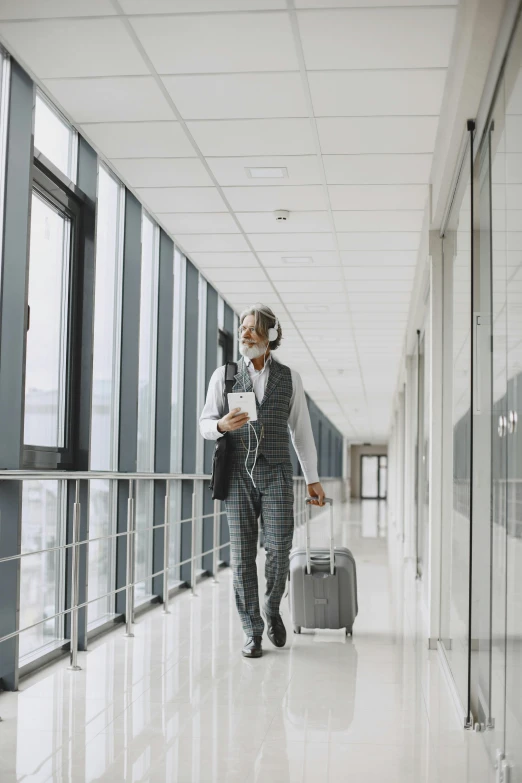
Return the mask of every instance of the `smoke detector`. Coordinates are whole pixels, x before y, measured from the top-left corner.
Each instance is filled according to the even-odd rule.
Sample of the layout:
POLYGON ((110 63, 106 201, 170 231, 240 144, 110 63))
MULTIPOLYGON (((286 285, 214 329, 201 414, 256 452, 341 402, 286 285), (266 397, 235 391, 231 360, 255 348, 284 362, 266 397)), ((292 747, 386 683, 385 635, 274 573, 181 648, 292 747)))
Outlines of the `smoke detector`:
POLYGON ((274 214, 276 221, 287 221, 289 218, 289 214, 290 214, 288 210, 276 210, 275 209, 274 214))

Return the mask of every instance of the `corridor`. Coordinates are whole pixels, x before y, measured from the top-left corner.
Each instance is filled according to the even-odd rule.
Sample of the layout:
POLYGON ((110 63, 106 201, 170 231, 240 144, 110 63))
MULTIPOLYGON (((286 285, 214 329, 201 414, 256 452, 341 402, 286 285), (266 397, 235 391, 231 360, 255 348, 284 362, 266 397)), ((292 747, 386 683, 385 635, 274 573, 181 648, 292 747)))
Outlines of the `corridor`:
MULTIPOLYGON (((88 653, 80 655, 81 672, 69 672, 63 660, 22 683, 20 692, 0 695, 0 780, 4 783, 119 783, 126 781, 149 783, 339 783, 349 780, 371 783, 482 783, 485 769, 479 735, 463 731, 435 651, 430 653, 420 633, 422 604, 394 528, 387 530, 386 504, 365 501, 336 506, 336 543, 351 547, 358 565, 359 611, 352 640, 341 631, 290 634, 287 648, 276 651, 265 638, 263 659, 250 661, 241 658, 242 633, 234 606, 230 568, 219 571, 219 585, 208 578, 198 584, 196 598, 188 590, 172 599, 168 616, 158 607, 137 619, 134 639, 124 638, 124 627, 92 644, 88 653), (468 755, 475 766, 468 769, 468 755)), ((328 527, 325 513, 314 519, 311 544, 325 544, 328 527)), ((284 600, 284 619, 289 626, 288 604, 284 600)), ((305 533, 302 527, 296 531, 296 544, 305 533)))

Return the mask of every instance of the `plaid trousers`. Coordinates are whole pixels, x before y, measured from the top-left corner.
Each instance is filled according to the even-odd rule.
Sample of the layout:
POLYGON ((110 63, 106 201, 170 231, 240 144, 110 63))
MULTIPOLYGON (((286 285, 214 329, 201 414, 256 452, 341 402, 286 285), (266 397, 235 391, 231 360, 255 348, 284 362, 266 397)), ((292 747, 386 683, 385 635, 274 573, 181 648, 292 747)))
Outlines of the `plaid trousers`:
POLYGON ((293 471, 291 463, 269 464, 263 455, 259 456, 253 473, 256 487, 254 487, 240 454, 233 456, 228 497, 225 502, 230 532, 234 590, 237 608, 246 636, 263 635, 264 623, 260 612, 256 561, 258 542, 258 518, 261 517, 266 555, 265 573, 266 579, 266 593, 264 599, 264 609, 270 615, 277 615, 284 592, 289 568, 289 555, 292 544, 294 527, 293 504, 293 471))

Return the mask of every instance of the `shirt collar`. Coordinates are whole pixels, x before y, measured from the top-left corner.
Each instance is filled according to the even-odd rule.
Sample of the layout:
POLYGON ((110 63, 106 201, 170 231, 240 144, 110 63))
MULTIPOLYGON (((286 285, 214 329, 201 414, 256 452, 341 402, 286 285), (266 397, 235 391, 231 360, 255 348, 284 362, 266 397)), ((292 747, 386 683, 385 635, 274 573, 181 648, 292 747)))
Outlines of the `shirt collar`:
MULTIPOLYGON (((255 372, 260 372, 263 370, 259 371, 256 371, 252 364, 252 360, 249 358, 245 356, 243 356, 243 357, 245 364, 248 368, 253 368, 255 372)), ((271 364, 272 360, 272 356, 270 353, 266 360, 265 365, 265 366, 269 366, 271 364)))

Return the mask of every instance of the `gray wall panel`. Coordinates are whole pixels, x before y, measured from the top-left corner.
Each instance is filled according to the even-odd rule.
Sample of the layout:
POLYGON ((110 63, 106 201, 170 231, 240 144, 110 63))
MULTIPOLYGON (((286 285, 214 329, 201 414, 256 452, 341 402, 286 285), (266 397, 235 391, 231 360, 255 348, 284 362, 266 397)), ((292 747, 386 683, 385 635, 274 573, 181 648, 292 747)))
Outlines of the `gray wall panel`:
MULTIPOLYGON (((137 464, 137 438, 139 370, 139 336, 141 273, 141 205, 130 192, 126 190, 124 231, 123 284, 122 317, 120 409, 119 414, 119 448, 118 467, 120 472, 136 472, 137 464)), ((118 502, 117 533, 124 532, 127 528, 127 511, 128 483, 120 480, 118 490, 118 502)), ((126 580, 126 537, 117 538, 116 569, 117 588, 123 587, 126 580)), ((125 592, 123 591, 116 596, 117 613, 124 613, 126 603, 125 592)))
MULTIPOLYGON (((24 386, 26 319, 26 298, 28 270, 29 217, 32 170, 33 83, 16 62, 12 61, 10 88, 5 189, 5 216, 0 308, 0 469, 17 469, 21 468, 24 416, 24 386)), ((0 558, 19 554, 21 543, 21 519, 22 483, 1 481, 0 486, 0 558)), ((19 626, 19 560, 0 565, 0 636, 14 632, 19 626)), ((11 690, 18 688, 18 638, 0 644, 0 680, 4 689, 11 690)))

